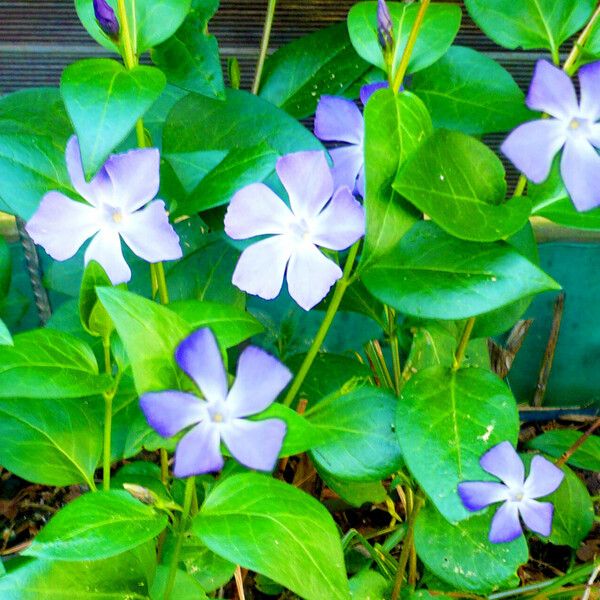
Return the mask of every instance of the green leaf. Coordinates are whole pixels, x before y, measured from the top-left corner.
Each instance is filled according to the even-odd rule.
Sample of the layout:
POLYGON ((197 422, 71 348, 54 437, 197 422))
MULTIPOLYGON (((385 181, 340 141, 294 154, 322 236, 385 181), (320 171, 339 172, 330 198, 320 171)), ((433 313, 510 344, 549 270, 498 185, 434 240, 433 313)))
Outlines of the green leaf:
POLYGON ((110 279, 100 264, 95 261, 91 261, 85 268, 84 275, 82 280, 79 301, 79 312, 82 326, 89 333, 94 336, 109 338, 114 326, 108 314, 98 299, 96 292, 96 286, 107 287, 113 286, 110 279))
POLYGON ((414 75, 410 88, 424 103, 431 114, 435 127, 456 130, 473 135, 509 131, 521 123, 531 118, 532 113, 526 109, 524 94, 508 71, 491 58, 470 48, 457 46, 452 46, 444 56, 432 66, 414 75))
POLYGON ((14 345, 12 337, 5 323, 0 318, 0 345, 14 345))
MULTIPOLYGON (((459 30, 462 14, 459 6, 437 3, 431 3, 419 31, 418 37, 410 58, 407 73, 413 73, 429 66, 434 63, 445 54, 459 30)), ((385 71, 386 67, 378 37, 377 14, 377 1, 355 3, 348 15, 348 28, 351 40, 358 54, 367 61, 385 71)), ((394 73, 397 68, 406 47, 409 35, 415 21, 419 8, 416 4, 408 5, 397 2, 387 2, 392 19, 395 39, 398 41, 393 61, 394 73)))
POLYGON ((452 522, 460 521, 470 514, 463 506, 457 492, 457 484, 464 480, 483 480, 489 478, 479 465, 479 458, 494 445, 507 440, 516 444, 519 428, 519 419, 515 400, 507 385, 491 372, 477 368, 468 368, 455 371, 442 367, 431 367, 416 374, 404 386, 398 403, 396 423, 396 433, 406 464, 415 478, 444 517, 452 522))
POLYGON ((0 302, 2 302, 9 292, 11 280, 12 267, 11 252, 9 247, 4 238, 0 236, 0 302))
POLYGON ((474 516, 455 525, 450 524, 434 507, 428 504, 419 513, 415 527, 415 545, 419 557, 433 573, 456 589, 483 594, 487 594, 504 587, 514 587, 520 583, 515 573, 519 566, 528 561, 528 548, 524 535, 509 543, 495 544, 488 540, 491 519, 494 509, 489 509, 486 513, 474 516))
MULTIPOLYGON (((177 31, 190 10, 191 0, 162 0, 158 2, 154 0, 136 0, 135 3, 131 2, 126 3, 129 24, 131 29, 137 32, 136 52, 140 54, 164 41, 177 31), (135 5, 135 19, 132 11, 135 5)), ((103 33, 94 17, 93 0, 75 0, 76 10, 82 23, 92 37, 100 44, 106 48, 115 52, 120 53, 116 44, 103 33)), ((117 15, 117 0, 107 0, 117 15)))
POLYGON ((416 221, 419 215, 393 190, 392 185, 398 170, 432 132, 431 119, 423 103, 415 96, 407 92, 397 95, 390 90, 382 90, 370 98, 365 108, 365 119, 366 229, 365 244, 361 260, 361 269, 392 249, 416 221))
POLYGON ((505 202, 506 186, 504 167, 496 155, 484 144, 462 133, 440 130, 434 133, 412 156, 400 171, 393 187, 443 229, 454 236, 465 240, 489 242, 504 238, 523 228, 531 213, 531 202, 525 197, 515 197, 505 202))
POLYGON ((340 24, 302 37, 284 46, 268 58, 266 62, 259 95, 299 119, 313 115, 320 96, 327 94, 340 96, 372 67, 359 57, 351 44, 346 25, 340 24))
MULTIPOLYGON (((172 597, 178 600, 209 600, 205 592, 193 576, 181 569, 177 569, 173 586, 171 591, 172 597)), ((150 593, 151 600, 163 600, 165 597, 164 592, 170 576, 171 567, 166 565, 160 565, 157 569, 156 575, 150 593)))
MULTIPOLYGON (((533 449, 538 450, 555 458, 559 458, 577 442, 582 436, 584 432, 566 429, 548 431, 534 438, 527 443, 527 447, 533 449)), ((569 458, 567 463, 575 467, 596 472, 600 472, 600 438, 596 436, 590 436, 583 443, 569 458)))
POLYGON ((44 485, 61 486, 83 483, 93 486, 93 477, 100 458, 103 444, 100 423, 94 399, 48 399, 43 397, 26 399, 16 398, 5 398, 0 401, 0 464, 18 476, 28 481, 44 485))
POLYGON ((359 508, 365 504, 376 504, 384 502, 387 497, 387 492, 380 481, 374 482, 363 482, 347 481, 336 478, 323 470, 319 470, 319 475, 323 480, 325 484, 343 500, 352 506, 359 508))
POLYGON ((266 476, 253 473, 230 476, 213 490, 194 520, 193 531, 211 550, 230 561, 268 577, 308 600, 347 600, 349 596, 341 545, 336 525, 327 510, 314 498, 289 485, 266 476))
POLYGON ((232 578, 235 568, 234 564, 222 558, 207 548, 197 537, 191 535, 184 539, 180 555, 181 561, 185 566, 186 570, 197 580, 205 591, 209 593, 224 585, 232 578))
POLYGON ((422 222, 414 226, 394 250, 386 255, 376 264, 363 273, 362 278, 365 285, 376 298, 406 314, 424 318, 458 320, 482 314, 545 291, 560 289, 557 283, 506 243, 500 242, 484 244, 459 240, 445 233, 430 222, 422 222))
POLYGON ((156 512, 152 507, 144 504, 134 498, 127 492, 115 490, 84 494, 61 509, 40 532, 23 554, 29 556, 70 561, 97 560, 108 558, 126 552, 154 538, 167 526, 167 516, 156 512))
POLYGON ((101 393, 111 386, 112 381, 109 376, 99 375, 96 359, 90 347, 84 342, 72 335, 49 329, 38 329, 14 336, 14 346, 0 346, 0 398, 42 398, 47 399, 85 397, 101 393))
POLYGON ((83 165, 88 180, 98 171, 110 154, 128 135, 133 129, 136 123, 160 96, 166 84, 164 75, 157 68, 141 66, 128 70, 118 62, 110 59, 87 59, 75 63, 66 68, 61 78, 61 93, 68 113, 72 121, 79 140, 83 165))
POLYGON ((351 594, 351 598, 355 600, 385 600, 392 584, 378 572, 371 570, 365 570, 352 577, 349 582, 351 594))
POLYGON ((500 45, 510 49, 522 48, 528 50, 548 49, 557 59, 560 46, 573 34, 583 27, 591 15, 595 5, 595 0, 563 0, 559 2, 555 0, 523 0, 517 3, 510 0, 465 0, 466 7, 471 17, 487 36, 500 45))
POLYGON ((346 394, 334 394, 329 398, 323 400, 307 412, 306 416, 311 423, 327 432, 333 438, 328 443, 318 446, 311 451, 311 456, 316 465, 337 478, 350 481, 380 481, 398 469, 403 464, 400 449, 393 430, 397 401, 395 395, 374 387, 363 387, 346 394))

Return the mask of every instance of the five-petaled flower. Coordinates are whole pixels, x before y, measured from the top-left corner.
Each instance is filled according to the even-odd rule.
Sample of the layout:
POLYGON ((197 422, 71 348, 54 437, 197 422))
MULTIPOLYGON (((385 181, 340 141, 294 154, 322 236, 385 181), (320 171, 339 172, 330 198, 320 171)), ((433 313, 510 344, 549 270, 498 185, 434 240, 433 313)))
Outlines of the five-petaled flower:
POLYGON ((584 211, 600 205, 600 157, 596 149, 600 146, 600 62, 589 64, 578 70, 581 91, 579 103, 572 81, 565 72, 541 59, 537 64, 527 99, 527 106, 531 109, 547 113, 551 117, 528 122, 520 126, 511 133, 501 147, 504 154, 534 183, 540 183, 548 178, 554 157, 564 146, 560 166, 560 172, 566 188, 577 210, 584 211))
POLYGON ((250 346, 240 354, 234 385, 228 390, 227 374, 215 337, 209 328, 203 328, 194 332, 180 343, 175 354, 176 363, 193 380, 204 396, 205 401, 193 394, 174 390, 146 393, 141 396, 140 405, 150 425, 163 437, 171 437, 185 429, 190 428, 178 443, 175 454, 174 475, 181 478, 220 470, 224 463, 220 448, 222 439, 232 455, 242 464, 252 469, 271 471, 276 463, 286 431, 286 423, 279 419, 251 421, 244 418, 262 412, 271 404, 290 381, 291 373, 283 364, 259 348, 250 346))
POLYGON ((540 456, 534 456, 531 462, 529 476, 525 480, 525 469, 522 461, 510 442, 506 441, 493 447, 480 458, 480 465, 484 470, 499 478, 503 483, 487 481, 463 482, 458 485, 458 492, 463 503, 468 510, 477 511, 497 502, 504 502, 497 511, 492 520, 489 538, 493 543, 509 542, 522 535, 519 514, 529 529, 543 536, 549 536, 551 532, 554 506, 549 502, 539 502, 535 499, 549 495, 559 487, 564 477, 563 472, 548 460, 540 456))
POLYGON ((250 184, 233 195, 225 217, 225 231, 232 239, 245 239, 266 235, 273 236, 250 245, 242 252, 233 275, 233 283, 242 290, 266 299, 273 299, 279 294, 285 275, 291 297, 305 310, 309 310, 325 297, 331 286, 343 275, 340 267, 332 260, 324 256, 317 246, 339 251, 349 247, 364 235, 365 220, 363 207, 353 196, 349 188, 344 186, 334 191, 333 179, 324 152, 299 152, 281 157, 276 164, 277 173, 289 196, 290 208, 269 188, 261 183, 250 184))
POLYGON ((111 156, 90 183, 85 181, 77 138, 73 136, 68 142, 66 150, 66 162, 73 187, 88 203, 77 202, 56 191, 51 191, 44 196, 39 207, 27 224, 26 230, 35 242, 43 247, 54 260, 63 261, 73 257, 88 238, 93 237, 85 253, 85 264, 94 259, 103 267, 113 284, 125 282, 131 278, 131 271, 123 256, 120 239, 138 256, 151 263, 181 258, 182 254, 178 236, 170 224, 164 202, 160 200, 153 201, 159 189, 159 152, 155 149, 142 149, 111 156))

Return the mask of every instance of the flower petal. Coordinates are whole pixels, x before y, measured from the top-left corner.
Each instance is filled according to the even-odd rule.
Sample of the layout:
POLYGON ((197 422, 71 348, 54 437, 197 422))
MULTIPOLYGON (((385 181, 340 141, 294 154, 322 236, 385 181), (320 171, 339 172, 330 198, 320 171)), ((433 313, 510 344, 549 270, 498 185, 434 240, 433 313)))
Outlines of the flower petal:
POLYGON ((482 509, 491 504, 501 501, 507 500, 509 495, 507 487, 503 484, 495 482, 463 482, 458 484, 458 492, 464 506, 470 511, 477 511, 482 509))
POLYGON ((529 475, 526 480, 524 486, 524 493, 527 498, 538 498, 546 496, 554 492, 560 485, 564 478, 564 474, 561 469, 548 460, 541 456, 534 456, 531 463, 529 475))
POLYGON ((210 329, 205 327, 197 330, 191 334, 180 343, 175 352, 175 359, 180 368, 195 382, 207 400, 212 403, 223 402, 227 396, 228 389, 227 384, 227 376, 220 351, 214 335, 210 329))
POLYGON ((171 390, 169 391, 146 393, 140 397, 140 406, 149 424, 160 435, 164 437, 172 437, 182 430, 207 418, 207 412, 203 402, 197 397, 192 394, 171 390))
POLYGON ((110 156, 104 167, 111 179, 114 189, 114 195, 113 206, 117 201, 117 206, 128 212, 133 212, 154 199, 158 193, 160 180, 159 174, 160 158, 159 152, 156 148, 136 149, 125 153, 110 156))
POLYGON ((333 191, 333 179, 324 152, 318 151, 308 151, 289 154, 278 159, 276 166, 276 171, 288 194, 292 211, 297 217, 310 218, 319 212, 331 197, 333 191))
POLYGON ((534 73, 526 101, 527 106, 531 109, 543 112, 563 121, 569 121, 578 114, 579 108, 574 86, 568 75, 561 69, 544 60, 539 60, 536 65, 534 73))
POLYGON ((561 161, 561 175, 573 203, 578 211, 585 211, 600 206, 600 157, 594 147, 584 139, 569 139, 566 144, 561 161))
POLYGON ((234 458, 243 465, 249 468, 264 471, 270 471, 274 469, 287 430, 285 422, 279 419, 269 419, 261 421, 251 421, 240 419, 235 419, 221 428, 223 440, 234 458))
POLYGON ((511 443, 507 441, 504 441, 487 451, 480 459, 480 464, 483 469, 502 480, 509 488, 521 488, 524 481, 524 465, 511 443))
POLYGON ((220 449, 220 437, 218 427, 210 419, 200 423, 182 438, 177 446, 175 454, 174 475, 179 478, 186 478, 192 476, 219 471, 223 467, 224 461, 220 449))
POLYGON ((232 239, 244 239, 267 234, 278 234, 287 231, 289 224, 294 218, 288 207, 275 193, 262 183, 256 183, 244 187, 233 196, 231 200, 225 216, 225 231, 232 239))
POLYGON ((583 66, 579 69, 578 74, 580 85, 580 116, 593 122, 597 121, 600 117, 600 60, 583 66))
POLYGON ((58 192, 52 191, 44 196, 37 210, 26 225, 26 230, 36 244, 41 245, 50 256, 56 260, 61 261, 68 259, 75 255, 86 240, 97 232, 100 228, 96 209, 83 203, 74 201, 58 192))
POLYGON ((131 271, 123 256, 120 239, 117 230, 105 229, 99 231, 97 235, 93 238, 85 252, 84 260, 86 265, 93 260, 97 262, 103 267, 114 286, 131 280, 131 271))
POLYGON ((565 124, 555 119, 543 119, 526 123, 519 126, 509 135, 501 146, 501 150, 513 163, 522 172, 534 183, 541 183, 548 177, 554 157, 566 142, 565 124))
POLYGON ((324 255, 311 243, 304 243, 296 246, 291 256, 287 271, 287 280, 290 296, 303 308, 308 311, 324 298, 333 284, 342 277, 342 272, 339 266, 324 255))
POLYGON ((311 231, 312 242, 320 246, 335 250, 342 250, 349 247, 364 235, 365 229, 365 215, 363 207, 354 197, 348 187, 341 187, 336 192, 331 200, 324 209, 315 219, 311 231))
POLYGON ((239 418, 260 413, 273 403, 292 378, 291 372, 277 359, 261 349, 250 345, 241 353, 238 362, 236 378, 227 398, 227 403, 234 417, 239 418))
POLYGON ((355 192, 358 193, 364 200, 366 193, 366 188, 365 171, 364 164, 359 171, 357 179, 355 188, 355 192))
POLYGON ((269 300, 274 298, 280 293, 286 268, 291 254, 291 245, 287 236, 279 235, 258 242, 250 246, 243 251, 236 266, 232 279, 232 283, 243 291, 260 297, 269 300))
POLYGON ((325 141, 334 141, 361 144, 364 137, 364 119, 358 107, 350 100, 336 96, 324 95, 320 98, 316 111, 314 126, 315 137, 325 141))
POLYGON ((333 161, 333 166, 331 170, 334 182, 334 190, 337 190, 340 186, 345 186, 354 191, 355 189, 364 196, 364 188, 359 190, 357 184, 357 179, 364 166, 364 155, 362 145, 350 145, 330 150, 330 154, 333 161))
POLYGON ((519 511, 526 526, 531 530, 543 536, 549 536, 552 529, 552 523, 554 508, 552 503, 546 502, 541 503, 535 500, 527 499, 519 503, 519 511))
POLYGON ((492 520, 489 536, 489 540, 493 543, 502 543, 512 541, 522 535, 522 528, 519 520, 518 505, 514 502, 506 502, 497 510, 492 520))
POLYGON ((386 81, 382 81, 364 85, 361 87, 360 94, 360 98, 363 105, 366 105, 371 96, 377 91, 381 89, 385 89, 389 88, 389 83, 386 81))
POLYGON ((181 258, 182 254, 179 237, 170 223, 163 200, 157 200, 149 204, 143 209, 124 216, 119 232, 125 242, 134 253, 144 260, 153 263, 181 258))

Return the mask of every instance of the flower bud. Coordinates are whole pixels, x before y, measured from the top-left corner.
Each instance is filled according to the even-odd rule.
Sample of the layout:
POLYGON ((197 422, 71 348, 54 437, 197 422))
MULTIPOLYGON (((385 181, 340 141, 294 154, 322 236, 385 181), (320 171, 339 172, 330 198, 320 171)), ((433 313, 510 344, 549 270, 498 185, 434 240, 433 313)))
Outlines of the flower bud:
POLYGON ((392 50, 394 41, 393 40, 393 26, 389 10, 385 0, 378 0, 377 16, 378 32, 378 36, 379 42, 384 52, 388 52, 392 50))
POLYGON ((93 0, 94 13, 99 26, 103 30, 106 35, 115 41, 119 40, 120 26, 114 11, 110 5, 108 4, 106 0, 93 0))

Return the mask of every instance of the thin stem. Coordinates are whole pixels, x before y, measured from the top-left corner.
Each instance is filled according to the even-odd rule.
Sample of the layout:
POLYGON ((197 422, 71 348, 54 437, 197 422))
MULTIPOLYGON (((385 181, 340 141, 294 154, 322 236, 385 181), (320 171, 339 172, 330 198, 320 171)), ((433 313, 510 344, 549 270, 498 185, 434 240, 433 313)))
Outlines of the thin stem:
POLYGON ((573 47, 563 66, 564 71, 571 76, 574 72, 573 69, 583 47, 589 38, 596 23, 600 17, 600 2, 590 20, 575 42, 573 47))
POLYGON ((394 376, 394 385, 396 393, 399 394, 401 385, 401 381, 402 371, 399 350, 399 344, 396 323, 396 312, 391 308, 386 305, 386 312, 388 324, 388 334, 390 347, 392 355, 393 370, 394 376))
POLYGON ((332 298, 322 323, 301 366, 292 383, 283 401, 284 405, 289 407, 292 403, 300 389, 313 363, 330 328, 348 286, 353 266, 357 255, 360 242, 356 242, 350 249, 346 262, 342 278, 337 283, 332 298))
POLYGON ((475 322, 475 318, 473 317, 468 319, 464 329, 454 358, 453 365, 453 370, 458 370, 463 362, 466 351, 475 322))
POLYGON ((169 296, 168 289, 164 267, 163 262, 161 262, 151 264, 151 268, 154 272, 155 281, 156 281, 160 299, 161 303, 165 305, 169 303, 169 296))
POLYGON ((412 28, 397 71, 394 77, 392 88, 396 95, 399 91, 403 80, 407 70, 408 66, 415 44, 417 40, 419 31, 431 0, 422 0, 419 9, 418 13, 412 28))
MULTIPOLYGON (((104 421, 103 450, 103 490, 107 491, 110 490, 111 467, 111 451, 112 429, 112 404, 116 389, 116 387, 111 390, 103 394, 105 404, 104 421)), ((108 375, 112 374, 111 360, 110 341, 109 337, 103 337, 103 343, 105 367, 105 371, 108 375)))
POLYGON ((137 64, 137 58, 132 45, 131 35, 127 13, 125 2, 125 0, 117 0, 117 7, 123 42, 123 58, 127 69, 132 70, 137 64))
POLYGON ((561 466, 565 464, 571 457, 585 442, 592 434, 594 431, 600 427, 600 417, 587 429, 576 441, 555 463, 557 466, 561 466))
POLYGON ((273 23, 277 0, 269 0, 268 4, 267 13, 265 19, 262 37, 259 57, 257 63, 252 89, 252 93, 256 95, 259 91, 264 65, 268 51, 272 27, 273 23))

